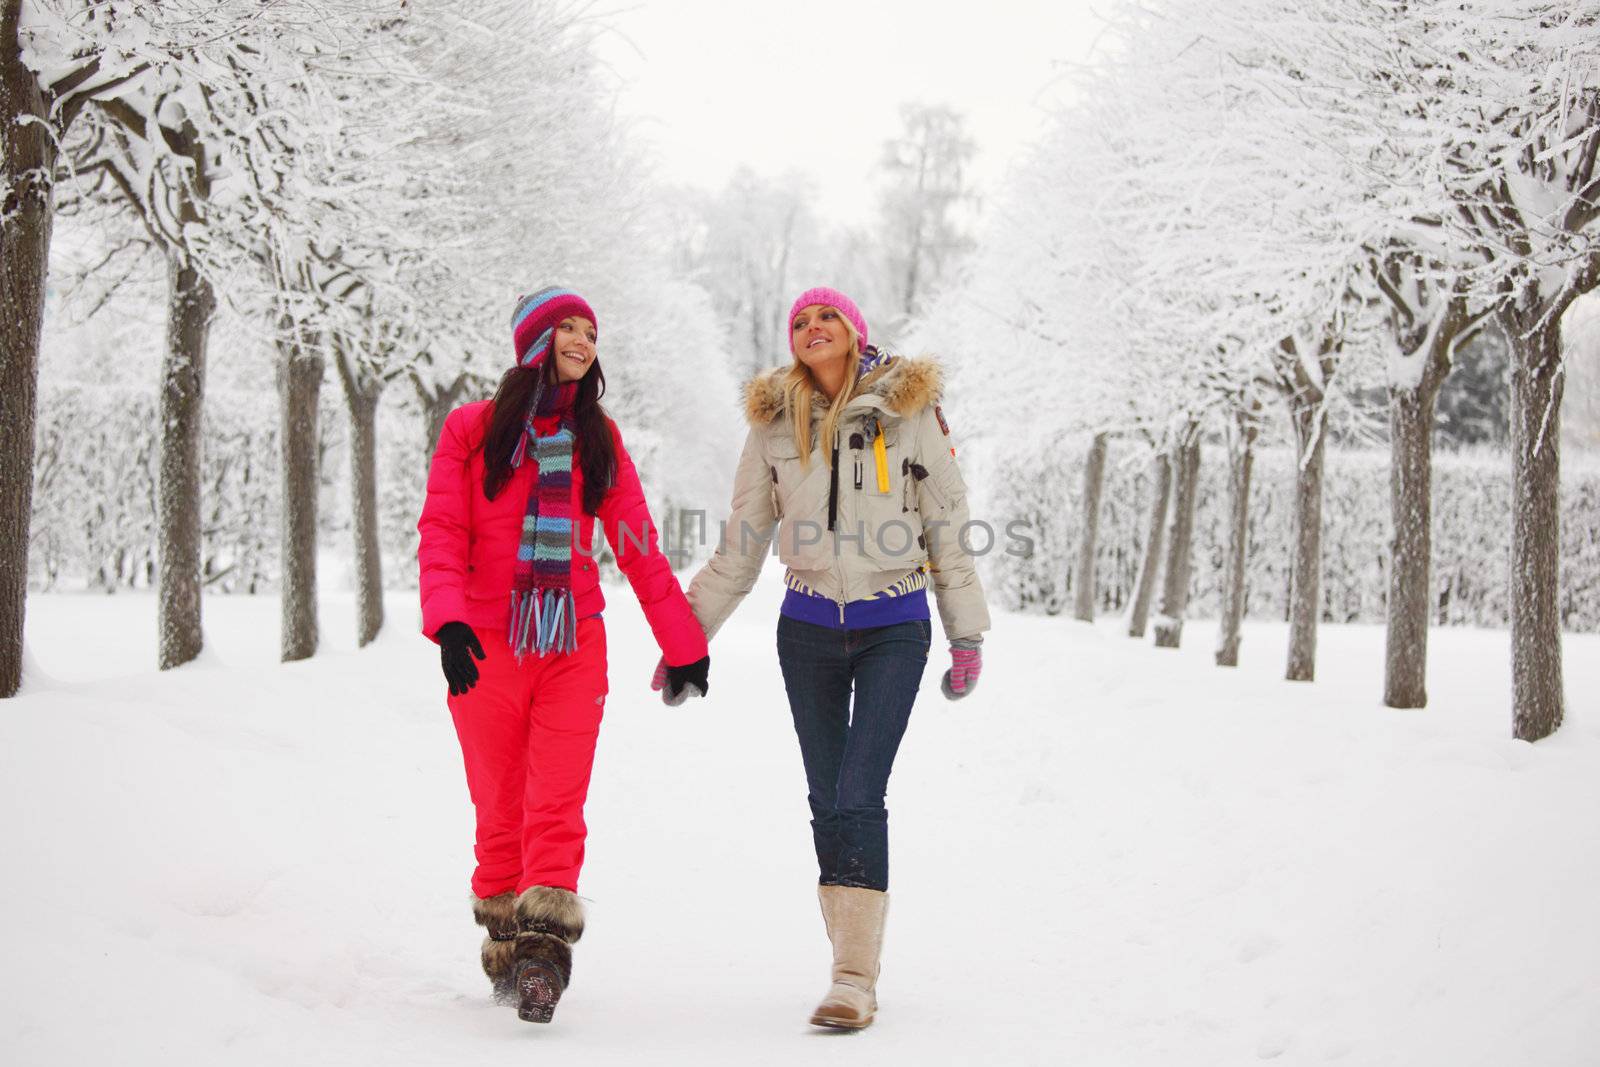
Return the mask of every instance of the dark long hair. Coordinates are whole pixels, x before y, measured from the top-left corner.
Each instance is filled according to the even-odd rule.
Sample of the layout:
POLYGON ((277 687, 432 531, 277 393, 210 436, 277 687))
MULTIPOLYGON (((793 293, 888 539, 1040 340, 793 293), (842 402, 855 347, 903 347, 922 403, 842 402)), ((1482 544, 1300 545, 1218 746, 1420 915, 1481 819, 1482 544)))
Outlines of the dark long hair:
MULTIPOLYGON (((541 374, 547 387, 553 387, 556 379, 554 359, 548 357, 540 368, 511 367, 502 378, 493 399, 491 422, 481 444, 485 455, 484 494, 492 501, 512 476, 511 459, 524 428, 526 415, 541 374)), ((605 390, 605 379, 597 358, 579 381, 573 411, 576 453, 583 477, 582 510, 594 516, 614 481, 616 466, 614 442, 608 418, 599 401, 605 390)))

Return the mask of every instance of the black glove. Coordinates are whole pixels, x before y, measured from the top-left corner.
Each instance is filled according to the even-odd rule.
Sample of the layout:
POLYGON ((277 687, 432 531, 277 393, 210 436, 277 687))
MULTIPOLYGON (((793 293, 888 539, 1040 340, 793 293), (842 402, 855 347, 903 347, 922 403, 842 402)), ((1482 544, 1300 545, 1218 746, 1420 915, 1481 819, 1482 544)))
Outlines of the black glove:
POLYGON ((680 704, 691 695, 706 696, 709 690, 708 676, 710 657, 708 655, 693 663, 682 666, 668 666, 666 687, 663 696, 663 701, 674 706, 680 704), (698 690, 698 694, 692 694, 686 690, 691 686, 698 690))
POLYGON ((442 667, 452 696, 465 694, 474 687, 479 678, 479 671, 473 659, 484 660, 486 656, 473 629, 464 622, 455 621, 443 624, 434 635, 440 646, 442 667))

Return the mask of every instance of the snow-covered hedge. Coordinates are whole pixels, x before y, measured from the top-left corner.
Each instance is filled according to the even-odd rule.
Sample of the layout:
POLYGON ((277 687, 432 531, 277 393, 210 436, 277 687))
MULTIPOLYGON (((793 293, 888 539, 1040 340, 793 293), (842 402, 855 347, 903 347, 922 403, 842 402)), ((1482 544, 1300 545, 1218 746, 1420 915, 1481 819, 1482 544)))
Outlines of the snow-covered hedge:
MULTIPOLYGON (((45 386, 40 398, 30 567, 35 588, 121 588, 150 586, 155 579, 156 401, 152 391, 73 385, 45 386)), ((211 391, 207 399, 203 475, 205 574, 213 590, 256 593, 277 587, 280 513, 277 397, 270 393, 211 391)), ((973 472, 976 493, 989 502, 982 515, 1000 535, 984 562, 993 600, 1003 607, 1056 614, 1069 603, 1079 536, 1083 442, 1046 462, 1003 463, 973 472), (1005 528, 1021 521, 1034 544, 1030 556, 1007 555, 1005 528)), ((1505 626, 1509 523, 1509 463, 1502 455, 1439 455, 1435 459, 1435 622, 1505 626)), ((1388 459, 1383 451, 1334 451, 1328 457, 1324 511, 1323 617, 1331 621, 1381 621, 1387 585, 1388 459)), ((420 420, 398 388, 386 397, 379 414, 379 503, 386 585, 415 585, 415 530, 429 457, 420 420)), ((1151 467, 1114 442, 1107 468, 1097 552, 1100 610, 1125 611, 1137 579, 1149 510, 1151 467)), ((1254 473, 1247 603, 1252 616, 1282 618, 1286 612, 1293 457, 1286 449, 1260 451, 1254 473)), ((1600 465, 1569 460, 1564 471, 1562 611, 1572 630, 1600 630, 1600 465)), ((1191 614, 1216 615, 1226 534, 1226 459, 1219 442, 1205 445, 1195 536, 1191 614)), ((338 560, 350 556, 349 476, 345 418, 337 388, 323 391, 321 532, 324 550, 338 560)))
MULTIPOLYGON (((34 501, 29 562, 32 588, 115 590, 151 587, 156 580, 157 400, 150 390, 74 384, 44 385, 39 399, 34 501)), ((276 590, 279 573, 281 506, 278 397, 273 393, 212 389, 206 396, 202 470, 203 568, 208 590, 249 593, 276 590)), ((427 440, 424 422, 405 389, 397 387, 386 392, 377 415, 379 529, 386 586, 416 587, 417 517, 422 506, 432 442, 427 440)), ((347 416, 336 383, 326 382, 320 398, 321 490, 318 519, 322 553, 334 564, 318 575, 325 588, 349 587, 350 574, 338 564, 353 557, 347 416)), ((659 476, 646 482, 665 515, 673 502, 666 455, 648 433, 638 433, 629 448, 642 469, 659 476)))
MULTIPOLYGON (((157 567, 155 529, 159 466, 157 397, 150 390, 71 384, 43 386, 39 400, 34 495, 29 565, 34 588, 97 588, 108 592, 154 585, 157 567)), ((212 389, 206 399, 202 471, 203 574, 210 590, 255 593, 275 588, 279 567, 280 486, 279 411, 275 394, 212 389)), ((319 516, 325 545, 349 526, 344 451, 345 421, 336 391, 325 389, 322 398, 323 490, 319 516)))
MULTIPOLYGON (((1434 622, 1502 627, 1509 621, 1506 594, 1510 525, 1510 463, 1504 456, 1489 454, 1437 454, 1434 461, 1434 622)), ((1028 522, 1035 543, 1030 557, 993 553, 985 561, 995 600, 1007 608, 1057 613, 1069 604, 1080 528, 1083 445, 1062 451, 1053 463, 1001 462, 987 473, 988 519, 999 529, 1014 518, 1028 522)), ((1340 622, 1375 622, 1384 619, 1389 535, 1389 465, 1386 451, 1330 451, 1327 463, 1324 508, 1323 619, 1340 622)), ((1125 611, 1136 584, 1148 520, 1153 474, 1148 459, 1130 458, 1114 444, 1107 470, 1097 550, 1097 593, 1102 612, 1125 611)), ((1294 458, 1288 450, 1266 449, 1258 453, 1253 474, 1247 608, 1251 616, 1284 618, 1287 610, 1294 458)), ((1600 631, 1600 465, 1570 461, 1563 473, 1562 612, 1567 629, 1600 631)), ((1220 441, 1205 445, 1195 531, 1191 615, 1216 616, 1227 536, 1227 460, 1220 441)))

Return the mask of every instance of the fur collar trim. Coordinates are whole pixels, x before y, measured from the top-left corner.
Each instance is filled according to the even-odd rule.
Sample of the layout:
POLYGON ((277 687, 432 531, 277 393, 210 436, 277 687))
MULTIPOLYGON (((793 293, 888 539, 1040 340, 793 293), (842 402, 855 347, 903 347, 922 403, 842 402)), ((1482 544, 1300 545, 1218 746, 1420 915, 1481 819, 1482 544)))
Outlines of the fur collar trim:
MULTIPOLYGON (((908 417, 937 402, 942 394, 943 376, 939 362, 931 357, 914 358, 896 355, 889 362, 863 377, 856 397, 877 396, 883 407, 897 416, 908 417)), ((750 425, 759 427, 768 425, 784 411, 783 383, 789 371, 789 367, 780 367, 762 373, 749 381, 744 388, 745 413, 750 425)), ((826 411, 827 400, 819 391, 812 402, 815 411, 826 411)))

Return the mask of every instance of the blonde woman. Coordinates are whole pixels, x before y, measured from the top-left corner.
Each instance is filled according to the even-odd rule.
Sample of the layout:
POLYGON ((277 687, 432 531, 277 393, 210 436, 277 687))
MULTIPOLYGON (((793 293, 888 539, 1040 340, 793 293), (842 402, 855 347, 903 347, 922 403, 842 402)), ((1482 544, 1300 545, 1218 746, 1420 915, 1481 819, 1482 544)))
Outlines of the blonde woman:
POLYGON ((709 640, 752 587, 775 534, 788 588, 777 625, 778 654, 807 778, 822 913, 833 950, 832 986, 810 1019, 815 1026, 857 1030, 872 1023, 888 889, 887 784, 924 672, 932 637, 927 591, 931 586, 953 657, 944 692, 954 700, 971 692, 981 670, 981 641, 990 621, 973 558, 962 546, 968 517, 965 488, 938 403, 942 378, 934 361, 882 356, 867 344, 868 326, 853 300, 831 288, 815 288, 800 295, 787 318, 793 363, 755 378, 745 390, 749 433, 739 464, 726 537, 688 589, 689 602, 709 640))

